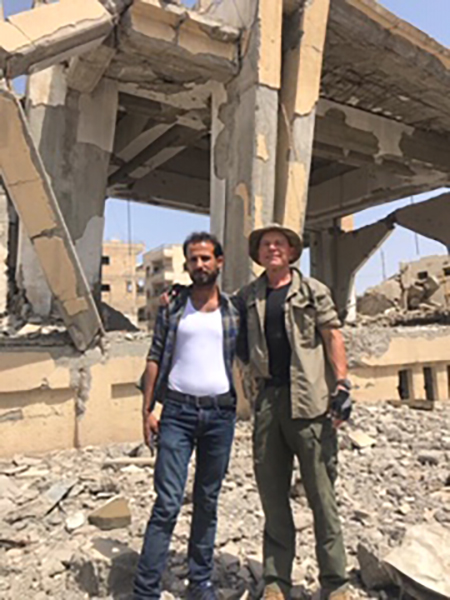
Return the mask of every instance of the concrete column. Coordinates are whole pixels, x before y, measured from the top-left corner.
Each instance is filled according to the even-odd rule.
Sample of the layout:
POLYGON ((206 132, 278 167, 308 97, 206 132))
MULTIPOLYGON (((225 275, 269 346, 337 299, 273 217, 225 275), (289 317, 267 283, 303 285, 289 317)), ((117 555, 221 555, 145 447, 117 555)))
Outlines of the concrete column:
POLYGON ((425 393, 424 380, 423 369, 421 365, 420 365, 413 368, 412 373, 412 381, 411 400, 425 400, 425 393))
POLYGON ((251 28, 246 39, 241 71, 238 77, 224 88, 218 88, 213 94, 212 137, 211 209, 212 231, 222 237, 226 250, 226 262, 223 275, 223 286, 228 292, 247 282, 254 272, 255 266, 248 257, 247 237, 252 230, 273 220, 274 202, 278 103, 281 69, 282 0, 261 0, 246 3, 245 13, 254 16, 251 28))
POLYGON ((316 110, 319 97, 325 39, 328 20, 330 0, 311 0, 305 4, 303 10, 291 15, 285 24, 285 31, 283 64, 278 135, 276 183, 275 220, 299 232, 303 232, 307 202, 316 110))
POLYGON ((435 366, 436 384, 436 399, 440 401, 446 401, 450 400, 449 378, 449 374, 447 364, 439 364, 435 366))
POLYGON ((381 221, 355 231, 344 231, 336 224, 327 230, 322 230, 310 234, 311 240, 311 275, 328 285, 332 291, 341 318, 345 320, 348 314, 356 273, 380 246, 392 231, 394 225, 389 221, 381 221))
MULTIPOLYGON (((27 113, 30 129, 48 174, 61 211, 68 228, 89 285, 97 301, 100 297, 100 279, 101 257, 108 166, 113 143, 118 99, 117 84, 111 80, 103 79, 91 94, 84 94, 68 89, 66 83, 66 68, 62 65, 58 65, 30 76, 27 94, 27 113)), ((39 268, 34 251, 26 236, 21 233, 18 266, 16 277, 19 286, 24 290, 34 312, 44 316, 49 314, 51 307, 51 295, 39 268)))
MULTIPOLYGON (((0 178, 0 314, 5 312, 7 307, 8 285, 8 271, 7 267, 8 255, 9 220, 8 201, 7 193, 0 178)), ((0 4, 0 18, 2 8, 0 4)))

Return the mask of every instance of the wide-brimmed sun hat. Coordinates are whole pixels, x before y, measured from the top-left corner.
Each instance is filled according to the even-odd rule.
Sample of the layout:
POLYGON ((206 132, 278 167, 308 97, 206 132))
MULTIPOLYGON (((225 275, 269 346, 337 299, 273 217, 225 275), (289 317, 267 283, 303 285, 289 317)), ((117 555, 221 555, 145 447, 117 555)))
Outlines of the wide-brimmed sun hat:
POLYGON ((276 223, 272 223, 262 228, 257 229, 250 234, 249 239, 249 254, 252 260, 259 264, 261 264, 259 260, 259 248, 262 237, 267 233, 275 231, 283 234, 288 240, 290 245, 295 251, 293 257, 290 262, 295 263, 300 257, 303 248, 303 244, 301 236, 292 230, 276 223))

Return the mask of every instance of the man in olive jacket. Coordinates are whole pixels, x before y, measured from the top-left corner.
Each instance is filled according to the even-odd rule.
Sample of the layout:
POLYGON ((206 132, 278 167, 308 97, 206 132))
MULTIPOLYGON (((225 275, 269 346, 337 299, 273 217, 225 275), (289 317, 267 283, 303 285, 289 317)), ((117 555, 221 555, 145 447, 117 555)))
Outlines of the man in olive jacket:
POLYGON ((255 476, 265 517, 263 549, 264 586, 264 600, 283 600, 290 596, 292 567, 295 556, 295 529, 290 502, 290 494, 294 457, 297 457, 308 502, 313 512, 321 600, 351 600, 347 585, 346 558, 334 489, 337 472, 337 427, 350 416, 351 406, 345 349, 341 330, 341 323, 328 288, 317 280, 305 277, 293 265, 301 256, 302 244, 300 236, 290 229, 275 224, 253 231, 249 239, 249 251, 251 258, 265 269, 261 276, 240 290, 232 299, 240 312, 240 340, 246 340, 238 356, 249 364, 259 390, 255 403, 253 446, 255 476))
POLYGON ((328 288, 317 280, 305 277, 291 265, 299 259, 302 248, 301 238, 292 230, 275 225, 253 231, 249 239, 250 258, 266 269, 261 276, 241 290, 237 296, 247 330, 249 362, 259 390, 255 405, 254 442, 254 469, 265 517, 263 559, 265 586, 264 599, 279 600, 290 596, 292 566, 295 556, 295 528, 289 499, 294 457, 298 458, 303 483, 308 502, 313 512, 321 595, 324 600, 348 600, 345 550, 334 490, 337 462, 337 427, 350 416, 351 405, 344 343, 340 328, 341 324, 328 288))

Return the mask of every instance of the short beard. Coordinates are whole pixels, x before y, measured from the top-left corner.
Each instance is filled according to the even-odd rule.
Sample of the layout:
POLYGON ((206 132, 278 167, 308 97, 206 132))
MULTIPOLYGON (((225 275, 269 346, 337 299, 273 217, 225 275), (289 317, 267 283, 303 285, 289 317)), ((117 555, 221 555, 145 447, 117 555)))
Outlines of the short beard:
POLYGON ((207 275, 199 274, 191 274, 191 278, 195 287, 212 287, 216 282, 219 275, 219 271, 217 270, 207 275))

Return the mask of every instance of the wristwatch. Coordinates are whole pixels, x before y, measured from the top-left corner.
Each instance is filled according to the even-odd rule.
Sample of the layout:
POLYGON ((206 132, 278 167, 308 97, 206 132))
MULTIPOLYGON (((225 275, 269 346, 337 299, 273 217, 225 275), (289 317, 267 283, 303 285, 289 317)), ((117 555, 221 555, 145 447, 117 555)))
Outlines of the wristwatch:
POLYGON ((336 382, 336 386, 341 386, 348 390, 349 392, 352 388, 352 385, 350 380, 346 378, 342 379, 338 379, 336 382))

